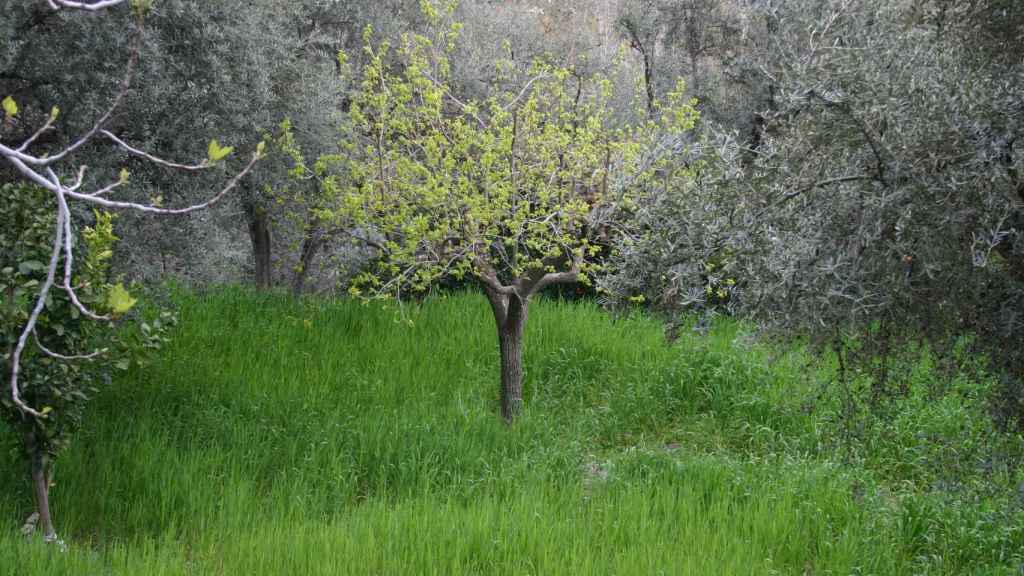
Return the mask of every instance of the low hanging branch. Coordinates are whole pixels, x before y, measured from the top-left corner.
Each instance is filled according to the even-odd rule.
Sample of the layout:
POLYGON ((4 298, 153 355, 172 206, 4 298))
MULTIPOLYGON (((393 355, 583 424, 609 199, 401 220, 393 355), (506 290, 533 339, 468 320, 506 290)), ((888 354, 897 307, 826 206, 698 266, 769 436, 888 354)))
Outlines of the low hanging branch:
MULTIPOLYGON (((46 270, 46 277, 35 298, 35 303, 18 339, 10 360, 11 364, 9 397, 15 406, 28 416, 43 417, 44 413, 28 405, 20 396, 19 375, 22 356, 31 338, 45 355, 58 359, 69 360, 94 358, 103 352, 59 354, 44 347, 36 335, 36 327, 51 291, 56 287, 66 293, 71 304, 84 316, 96 321, 109 320, 110 316, 94 312, 81 302, 73 285, 75 230, 71 216, 70 203, 77 202, 110 209, 121 209, 160 215, 181 215, 208 208, 223 199, 253 168, 264 152, 264 143, 260 143, 245 166, 229 180, 223 188, 204 202, 177 208, 167 208, 151 204, 112 199, 106 196, 128 183, 128 173, 124 170, 112 183, 89 192, 80 191, 86 167, 82 166, 75 171, 74 184, 66 185, 55 167, 77 150, 101 135, 123 151, 169 169, 192 172, 211 169, 233 151, 232 147, 221 147, 216 140, 210 142, 207 159, 195 164, 184 164, 166 160, 131 146, 104 127, 128 92, 141 51, 141 15, 146 3, 132 0, 131 4, 139 17, 139 27, 118 93, 114 97, 111 105, 90 129, 62 149, 39 155, 28 153, 29 147, 43 134, 53 130, 60 111, 55 106, 44 124, 22 143, 9 145, 0 140, 0 157, 25 179, 53 194, 57 207, 51 255, 46 270), (58 278, 58 269, 63 256, 63 274, 58 278)), ((88 3, 65 0, 48 0, 50 7, 56 10, 64 8, 91 11, 97 11, 123 4, 127 0, 105 0, 88 3)), ((2 100, 5 126, 19 113, 18 106, 11 96, 2 100)))
POLYGON ((123 4, 127 0, 98 0, 92 3, 86 2, 80 2, 68 0, 48 0, 49 6, 55 10, 63 8, 75 9, 89 11, 97 11, 123 4))

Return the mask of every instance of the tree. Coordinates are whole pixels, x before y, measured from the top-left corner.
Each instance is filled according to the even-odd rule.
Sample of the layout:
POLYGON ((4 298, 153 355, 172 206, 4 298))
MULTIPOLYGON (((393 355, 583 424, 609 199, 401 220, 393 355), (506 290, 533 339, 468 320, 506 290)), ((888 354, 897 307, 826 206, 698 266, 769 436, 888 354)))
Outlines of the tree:
MULTIPOLYGON (((3 304, 5 322, 13 331, 4 330, 5 353, 2 361, 10 388, 3 400, 8 418, 22 433, 23 447, 32 460, 32 477, 39 515, 46 540, 56 540, 49 509, 49 457, 56 453, 77 420, 90 388, 90 372, 77 369, 75 362, 94 359, 117 362, 109 347, 97 343, 97 337, 119 338, 86 323, 110 324, 127 311, 135 301, 121 285, 107 281, 107 265, 114 238, 110 217, 97 212, 95 225, 79 234, 72 205, 164 215, 186 214, 207 208, 224 198, 252 170, 263 151, 263 143, 220 191, 203 202, 180 208, 164 208, 159 201, 141 202, 114 199, 114 194, 131 181, 126 168, 108 179, 108 183, 91 190, 84 187, 86 167, 64 169, 84 147, 105 143, 114 149, 170 170, 196 172, 222 165, 232 149, 212 140, 207 147, 207 159, 190 165, 167 161, 131 145, 105 127, 128 93, 140 54, 142 25, 147 3, 139 0, 130 3, 136 18, 135 43, 119 89, 108 108, 85 132, 65 145, 39 152, 35 151, 60 120, 60 109, 54 106, 44 121, 28 138, 9 144, 0 139, 0 157, 29 187, 3 187, 3 215, 14 220, 4 229, 3 304), (85 345, 97 347, 91 350, 50 349, 54 342, 67 346, 85 345), (44 226, 50 226, 49 240, 41 243, 44 226), (49 248, 40 261, 35 259, 41 247, 49 248), (34 401, 47 401, 50 405, 29 405, 34 401)), ((128 3, 123 0, 106 0, 90 3, 56 0, 48 2, 51 8, 96 11, 128 3)), ((10 94, 3 99, 4 133, 12 128, 22 111, 10 94)))
POLYGON ((937 340, 963 331, 979 334, 1018 375, 1024 362, 1017 350, 1022 327, 1019 309, 1024 290, 1021 146, 1024 136, 1024 67, 1008 54, 1020 51, 1024 18, 1020 10, 1004 2, 899 2, 810 0, 752 5, 749 18, 766 21, 774 34, 761 53, 751 54, 771 90, 762 130, 754 148, 733 141, 727 153, 703 155, 702 160, 716 177, 698 181, 711 188, 666 208, 644 226, 659 233, 623 263, 625 279, 648 278, 649 293, 670 294, 680 310, 693 308, 686 296, 705 288, 701 274, 667 275, 673 284, 660 287, 649 263, 685 260, 726 266, 715 273, 737 281, 733 308, 751 314, 768 326, 810 332, 822 343, 834 343, 842 335, 873 333, 866 341, 886 346, 886 334, 908 331, 937 340), (697 229, 722 240, 714 255, 686 245, 657 239, 686 237, 695 205, 707 201, 728 218, 698 223, 697 229))
POLYGON ((702 117, 721 123, 738 124, 737 119, 727 115, 728 102, 747 99, 747 90, 742 73, 744 66, 737 64, 741 52, 749 42, 740 19, 724 0, 624 0, 619 7, 617 26, 622 37, 640 58, 649 109, 659 94, 672 89, 676 77, 685 77, 693 95, 698 99, 702 117))
MULTIPOLYGON (((159 348, 166 340, 165 331, 176 319, 169 311, 150 315, 145 320, 132 308, 135 301, 119 281, 115 283, 109 272, 117 238, 113 232, 113 215, 96 211, 94 224, 84 228, 78 249, 81 262, 72 281, 82 303, 109 316, 110 321, 96 322, 82 315, 65 293, 51 294, 33 329, 32 343, 21 359, 20 397, 31 406, 40 407, 40 416, 28 415, 5 396, 0 399, 0 415, 16 430, 21 454, 28 463, 37 510, 25 526, 31 530, 38 524, 48 542, 57 539, 49 509, 49 493, 53 478, 53 463, 78 429, 88 402, 98 391, 99 384, 115 372, 146 361, 146 353, 159 348), (57 351, 92 350, 87 354, 62 353, 57 351)), ((8 184, 0 187, 3 197, 0 233, 0 298, 0 349, 7 351, 2 364, 7 372, 10 351, 17 345, 19 330, 28 319, 34 289, 44 282, 48 271, 43 263, 49 255, 52 231, 58 211, 54 198, 43 189, 27 184, 8 184)))
MULTIPOLYGON (((406 35, 393 63, 387 42, 376 48, 367 43, 367 60, 350 113, 357 139, 348 150, 352 185, 340 212, 378 248, 380 259, 376 267, 357 277, 351 290, 356 294, 396 296, 424 291, 444 276, 476 279, 490 303, 497 329, 501 361, 501 416, 509 423, 522 410, 522 340, 530 299, 548 285, 587 281, 597 268, 595 257, 615 231, 613 217, 633 204, 634 183, 652 175, 682 134, 693 127, 697 115, 678 89, 658 109, 657 121, 642 121, 634 126, 616 126, 607 105, 612 83, 600 76, 584 77, 538 61, 514 89, 494 88, 485 100, 460 100, 451 89, 449 56, 455 47, 460 25, 440 26, 453 7, 424 3, 436 30, 432 36, 406 35)), ((518 72, 509 62, 499 62, 496 69, 508 75, 518 72)))

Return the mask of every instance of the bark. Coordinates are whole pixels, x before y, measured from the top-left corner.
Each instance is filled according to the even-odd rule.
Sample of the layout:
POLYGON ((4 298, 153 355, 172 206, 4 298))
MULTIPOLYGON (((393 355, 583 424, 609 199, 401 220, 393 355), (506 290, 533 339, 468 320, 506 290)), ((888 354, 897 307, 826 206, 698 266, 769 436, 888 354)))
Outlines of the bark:
POLYGON ((655 114, 654 65, 652 56, 646 51, 642 51, 644 70, 644 80, 647 103, 648 115, 653 118, 655 114))
POLYGON ((28 436, 30 459, 30 475, 37 512, 39 516, 38 521, 38 526, 42 531, 45 541, 56 541, 56 533, 53 525, 49 502, 49 489, 52 478, 52 472, 49 457, 38 439, 37 432, 33 431, 27 432, 28 436))
POLYGON ((257 290, 265 290, 270 288, 272 283, 271 268, 271 249, 272 249, 269 217, 264 207, 254 204, 248 204, 245 209, 249 220, 248 225, 254 260, 254 280, 257 290))
POLYGON ((309 272, 312 267, 317 253, 322 246, 325 239, 325 235, 321 226, 317 223, 311 223, 306 226, 300 248, 299 261, 292 279, 291 289, 293 297, 298 298, 302 295, 309 272))
POLYGON ((522 411, 523 401, 523 388, 522 340, 528 312, 528 299, 515 294, 500 294, 488 289, 487 294, 493 308, 498 334, 501 370, 501 417, 510 425, 522 411))
POLYGON ((641 39, 641 35, 637 24, 628 20, 623 23, 628 34, 631 47, 638 52, 641 56, 643 64, 644 84, 647 102, 647 108, 649 116, 653 117, 655 113, 654 107, 655 103, 654 72, 653 43, 650 45, 645 45, 641 39))

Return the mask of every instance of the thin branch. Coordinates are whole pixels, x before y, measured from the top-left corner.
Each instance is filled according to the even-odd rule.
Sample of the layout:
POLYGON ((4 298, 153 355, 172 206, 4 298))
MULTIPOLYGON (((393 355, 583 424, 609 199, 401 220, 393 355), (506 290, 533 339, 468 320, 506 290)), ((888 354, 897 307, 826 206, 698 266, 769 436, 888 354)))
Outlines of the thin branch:
POLYGON ((448 87, 440 82, 427 72, 422 70, 423 75, 430 80, 437 86, 443 89, 446 95, 451 100, 461 108, 465 112, 474 118, 482 130, 487 130, 488 128, 487 124, 474 112, 469 108, 469 106, 456 97, 448 88, 448 87))
POLYGON ((527 92, 531 85, 536 81, 545 78, 549 75, 545 73, 546 74, 540 74, 530 79, 524 86, 517 96, 510 102, 501 109, 504 111, 506 111, 513 107, 527 92))
MULTIPOLYGON (((97 197, 102 196, 120 187, 126 183, 126 181, 119 179, 119 180, 105 187, 95 191, 87 194, 88 196, 93 197, 97 197)), ((67 190, 76 191, 81 183, 79 181, 79 185, 67 188, 67 190)))
POLYGON ((46 355, 59 360, 66 361, 82 361, 95 359, 106 352, 106 350, 97 350, 89 354, 81 355, 65 355, 52 351, 42 344, 38 336, 38 332, 34 329, 32 332, 36 346, 46 355))
POLYGON ((201 164, 187 165, 173 162, 162 159, 144 151, 135 148, 129 145, 107 130, 103 129, 100 133, 131 154, 144 158, 156 164, 170 168, 188 171, 199 171, 210 167, 209 160, 204 160, 201 164))
POLYGON ((23 152, 44 133, 52 129, 52 127, 54 120, 53 116, 50 116, 42 127, 41 127, 31 136, 20 145, 16 150, 18 153, 23 152))
POLYGON ((126 0, 98 0, 92 3, 67 0, 48 0, 50 7, 55 10, 59 10, 65 8, 89 11, 97 11, 109 8, 125 3, 126 0))
POLYGON ((14 405, 24 413, 36 417, 42 417, 41 413, 33 409, 21 400, 18 381, 21 357, 29 337, 34 331, 40 315, 44 309, 49 292, 54 284, 64 233, 63 212, 59 211, 56 219, 53 247, 45 281, 40 289, 35 305, 22 331, 11 357, 11 372, 10 383, 11 399, 14 405))
POLYGON ((180 208, 168 209, 149 204, 143 204, 131 202, 109 200, 93 194, 76 192, 64 188, 64 193, 71 198, 113 209, 129 209, 152 214, 169 215, 182 215, 208 208, 218 203, 225 195, 236 187, 240 181, 252 170, 259 159, 259 155, 254 153, 251 159, 244 169, 233 177, 222 190, 208 200, 202 203, 180 208))

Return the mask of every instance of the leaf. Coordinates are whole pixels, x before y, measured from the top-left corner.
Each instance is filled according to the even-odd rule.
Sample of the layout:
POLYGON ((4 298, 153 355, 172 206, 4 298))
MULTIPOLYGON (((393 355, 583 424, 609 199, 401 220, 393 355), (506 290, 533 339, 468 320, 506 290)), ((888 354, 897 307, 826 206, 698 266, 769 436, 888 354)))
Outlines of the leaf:
POLYGON ((52 407, 48 406, 45 406, 40 410, 40 414, 44 416, 53 411, 52 407))
POLYGON ((58 118, 60 114, 60 108, 57 106, 53 106, 51 110, 50 116, 49 120, 51 121, 49 122, 55 122, 58 118))
POLYGON ((208 148, 208 158, 211 164, 212 163, 218 162, 233 152, 233 147, 230 146, 226 147, 221 147, 219 143, 216 139, 210 141, 208 148))
POLYGON ((136 304, 137 299, 133 298, 125 288, 121 282, 110 287, 107 297, 107 305, 114 314, 122 314, 130 310, 136 304))
POLYGON ((128 182, 130 174, 127 168, 122 168, 119 175, 119 181, 123 184, 128 182))
POLYGON ((18 266, 18 270, 21 275, 27 275, 44 269, 44 265, 40 262, 34 260, 22 261, 18 266))
POLYGON ((256 153, 258 157, 262 158, 264 155, 266 146, 266 142, 265 141, 261 141, 257 146, 256 153))
POLYGON ((19 109, 17 104, 13 98, 9 95, 3 99, 2 104, 5 113, 8 118, 12 118, 17 114, 19 109))

